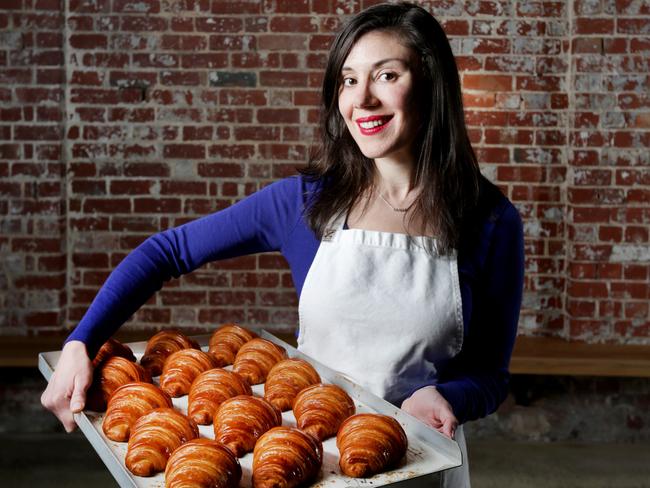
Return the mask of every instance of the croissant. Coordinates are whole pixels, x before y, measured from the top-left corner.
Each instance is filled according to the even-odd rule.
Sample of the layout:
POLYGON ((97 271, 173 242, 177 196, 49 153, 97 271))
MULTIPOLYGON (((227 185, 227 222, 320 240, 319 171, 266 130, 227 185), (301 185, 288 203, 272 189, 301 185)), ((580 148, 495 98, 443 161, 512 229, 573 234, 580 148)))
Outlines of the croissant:
POLYGON ((323 457, 323 448, 322 443, 311 436, 295 428, 283 426, 272 428, 260 437, 254 449, 252 470, 253 469, 252 479, 254 488, 292 488, 313 480, 318 474, 322 465, 323 457))
POLYGON ((213 419, 213 415, 221 404, 229 398, 239 395, 252 395, 252 390, 249 384, 240 376, 236 373, 226 370, 217 368, 208 370, 202 373, 195 379, 190 388, 188 402, 188 416, 194 420, 198 425, 206 425, 212 423, 213 419))
POLYGON ((276 363, 287 357, 285 349, 267 340, 259 338, 255 338, 243 345, 237 354, 233 366, 233 370, 242 376, 251 385, 259 384, 264 382, 269 371, 276 363))
POLYGON ((173 452, 169 458, 165 472, 165 488, 209 487, 214 488, 235 488, 239 486, 239 482, 242 476, 242 470, 238 460, 229 449, 213 440, 205 438, 198 438, 184 443, 173 452))
POLYGON ((151 337, 148 342, 140 362, 150 373, 153 377, 161 374, 165 360, 171 354, 182 349, 200 349, 199 345, 194 340, 189 338, 177 330, 166 330, 158 333, 151 337))
POLYGON ((273 427, 281 425, 282 418, 279 410, 262 398, 244 395, 239 395, 223 402, 215 414, 213 419, 215 436, 215 440, 224 444, 234 452, 239 458, 248 452, 252 451, 257 440, 263 433, 273 427))
POLYGON ((365 413, 351 416, 341 425, 337 435, 336 443, 340 453, 339 465, 343 473, 353 478, 369 477, 377 473, 385 471, 396 465, 404 456, 407 450, 407 437, 400 424, 393 418, 385 415, 370 413, 365 413))
POLYGON ((184 349, 173 353, 166 359, 160 379, 160 388, 174 398, 187 394, 194 379, 201 373, 207 370, 217 367, 216 362, 210 354, 196 349, 184 349))
POLYGON ((92 361, 93 367, 97 367, 105 360, 113 356, 120 356, 135 363, 136 359, 132 351, 128 346, 123 344, 115 339, 109 338, 100 348, 92 361))
POLYGON ((282 411, 290 410, 297 394, 306 387, 320 382, 320 377, 316 370, 307 362, 301 359, 287 359, 276 363, 268 373, 264 387, 264 398, 282 411))
POLYGON ((349 395, 341 388, 332 384, 316 384, 308 387, 300 391, 296 397, 293 406, 293 410, 297 423, 298 428, 312 435, 321 441, 336 434, 342 422, 347 418, 355 413, 355 404, 349 395))
POLYGON ((158 472, 164 471, 170 454, 183 443, 199 437, 198 427, 192 420, 172 408, 160 408, 151 411, 138 419, 132 429, 128 443, 127 452, 125 460, 127 468, 134 474, 138 476, 151 476, 158 472))
POLYGON ((94 372, 93 382, 89 388, 87 394, 86 406, 90 409, 96 411, 104 411, 111 395, 119 386, 136 381, 141 382, 151 383, 152 379, 148 372, 141 366, 122 357, 118 356, 113 356, 102 362, 94 372))
POLYGON ((102 423, 102 430, 109 439, 119 442, 124 442, 129 439, 131 428, 138 419, 145 414, 157 408, 172 407, 172 401, 170 397, 156 386, 152 384, 140 382, 136 382, 123 385, 116 389, 109 399, 106 414, 102 423))
POLYGON ((251 331, 235 324, 224 324, 213 333, 209 341, 209 348, 208 352, 214 356, 218 363, 219 367, 233 364, 237 353, 241 347, 247 342, 258 336, 251 331))

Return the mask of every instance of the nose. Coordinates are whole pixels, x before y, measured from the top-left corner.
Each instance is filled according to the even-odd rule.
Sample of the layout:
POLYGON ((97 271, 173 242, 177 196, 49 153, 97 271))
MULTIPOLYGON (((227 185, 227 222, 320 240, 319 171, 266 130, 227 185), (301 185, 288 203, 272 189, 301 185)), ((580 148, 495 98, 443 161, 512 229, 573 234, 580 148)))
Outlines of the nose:
POLYGON ((367 81, 359 81, 355 91, 353 103, 354 108, 363 108, 372 107, 377 106, 378 100, 372 91, 371 83, 367 81))

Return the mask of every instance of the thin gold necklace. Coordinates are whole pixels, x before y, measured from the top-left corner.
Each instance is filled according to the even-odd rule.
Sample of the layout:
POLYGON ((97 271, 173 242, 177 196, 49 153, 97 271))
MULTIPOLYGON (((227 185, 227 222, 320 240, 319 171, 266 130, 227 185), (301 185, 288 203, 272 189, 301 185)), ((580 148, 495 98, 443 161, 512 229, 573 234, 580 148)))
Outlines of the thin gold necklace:
POLYGON ((408 212, 412 207, 415 204, 416 200, 414 200, 411 204, 406 207, 402 208, 395 207, 382 195, 380 191, 376 191, 381 200, 395 212, 404 213, 408 212))

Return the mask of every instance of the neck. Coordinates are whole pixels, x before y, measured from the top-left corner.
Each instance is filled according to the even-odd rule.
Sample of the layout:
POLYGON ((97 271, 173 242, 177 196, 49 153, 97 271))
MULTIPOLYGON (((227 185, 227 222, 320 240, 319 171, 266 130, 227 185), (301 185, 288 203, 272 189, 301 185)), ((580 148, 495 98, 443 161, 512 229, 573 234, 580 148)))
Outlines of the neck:
POLYGON ((404 201, 415 188, 415 176, 414 165, 409 162, 391 160, 389 159, 375 159, 375 166, 376 170, 374 184, 375 188, 385 196, 390 198, 393 201, 404 201))

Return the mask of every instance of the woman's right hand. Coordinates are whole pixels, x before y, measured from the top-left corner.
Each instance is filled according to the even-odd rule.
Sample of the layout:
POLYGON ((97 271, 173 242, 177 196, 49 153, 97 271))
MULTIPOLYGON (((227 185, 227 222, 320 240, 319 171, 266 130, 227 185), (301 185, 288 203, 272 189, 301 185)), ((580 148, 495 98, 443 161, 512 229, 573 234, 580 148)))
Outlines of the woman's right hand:
POLYGON ((85 344, 79 341, 69 341, 63 348, 59 360, 47 386, 41 397, 41 402, 44 407, 54 413, 61 422, 67 432, 71 432, 77 427, 72 415, 83 410, 86 398, 86 392, 92 381, 93 375, 93 366, 88 356, 85 344))

